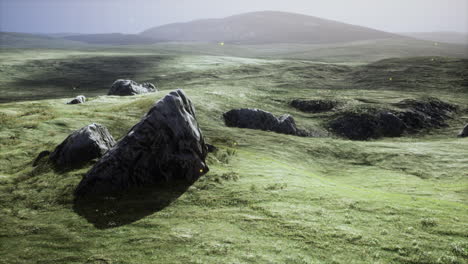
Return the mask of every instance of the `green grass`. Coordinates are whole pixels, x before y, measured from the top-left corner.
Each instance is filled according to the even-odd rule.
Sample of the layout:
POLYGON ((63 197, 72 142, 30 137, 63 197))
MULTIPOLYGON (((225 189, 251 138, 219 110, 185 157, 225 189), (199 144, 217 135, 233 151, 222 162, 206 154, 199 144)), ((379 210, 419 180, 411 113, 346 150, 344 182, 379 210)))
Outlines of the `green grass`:
MULTIPOLYGON (((90 100, 84 105, 66 105, 64 99, 0 103, 0 263, 453 263, 467 263, 468 240, 468 140, 455 137, 468 118, 466 82, 456 70, 466 64, 465 60, 439 57, 436 64, 428 57, 384 61, 369 65, 350 63, 332 64, 292 60, 268 60, 212 56, 119 54, 105 53, 75 57, 53 52, 34 58, 42 66, 29 72, 3 65, 31 63, 21 55, 1 54, 16 59, 1 63, 4 76, 24 76, 0 81, 2 90, 15 89, 9 96, 19 99, 18 89, 28 89, 18 79, 39 80, 32 87, 41 91, 49 81, 54 85, 47 92, 64 89, 65 83, 49 80, 99 79, 88 66, 106 62, 102 69, 109 80, 116 79, 125 67, 118 67, 122 61, 136 61, 128 74, 138 80, 156 80, 163 90, 158 93, 132 97, 103 96, 110 85, 90 91, 90 100), (46 163, 32 169, 31 163, 39 152, 52 149, 72 131, 93 122, 104 124, 116 138, 121 138, 142 116, 156 100, 177 87, 183 88, 195 104, 198 120, 208 142, 217 146, 220 150, 208 157, 210 171, 167 207, 152 210, 124 225, 115 225, 111 216, 106 227, 96 227, 73 210, 73 190, 92 164, 67 172, 55 172, 46 163), (247 129, 229 128, 223 124, 222 113, 236 107, 257 107, 277 114, 291 113, 299 126, 327 133, 324 124, 337 113, 303 114, 287 104, 294 98, 318 98, 337 99, 345 103, 337 112, 359 107, 388 105, 406 98, 419 98, 429 95, 459 105, 462 109, 448 127, 406 137, 364 141, 350 141, 331 136, 305 138, 247 129), (398 82, 389 82, 385 72, 392 69, 422 67, 428 71, 398 71, 398 82), (52 71, 51 65, 58 61, 73 71, 52 71), (425 81, 430 84, 442 72, 449 81, 438 80, 436 85, 419 85, 425 81)), ((145 200, 129 201, 135 204, 152 204, 151 196, 145 200)), ((72 96, 74 92, 63 92, 62 96, 72 96)))

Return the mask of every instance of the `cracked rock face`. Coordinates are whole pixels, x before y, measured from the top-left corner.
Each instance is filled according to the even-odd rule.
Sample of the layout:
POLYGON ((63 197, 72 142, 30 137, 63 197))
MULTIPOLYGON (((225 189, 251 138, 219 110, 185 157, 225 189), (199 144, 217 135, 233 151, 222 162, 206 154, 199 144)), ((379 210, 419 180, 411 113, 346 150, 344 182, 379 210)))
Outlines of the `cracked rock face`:
POLYGON ((86 97, 84 95, 80 95, 70 101, 66 103, 69 104, 81 104, 86 102, 86 97))
POLYGON ((155 85, 151 83, 147 83, 139 84, 136 82, 132 80, 127 80, 119 79, 114 82, 111 88, 108 93, 108 95, 128 96, 147 93, 156 92, 157 90, 155 85))
POLYGON ((283 134, 303 136, 307 136, 307 132, 301 130, 297 128, 294 120, 292 116, 288 115, 283 115, 278 118, 272 114, 268 112, 258 109, 233 109, 223 114, 224 119, 227 126, 234 127, 256 129, 268 131, 272 131, 283 134))
POLYGON ((142 119, 139 123, 135 125, 125 137, 117 143, 118 144, 103 156, 85 176, 75 191, 75 195, 79 197, 90 195, 100 195, 120 192, 129 188, 161 183, 182 181, 193 182, 209 170, 205 162, 208 151, 196 118, 193 105, 181 89, 170 93, 156 103, 142 119))
POLYGON ((50 155, 50 159, 58 168, 69 168, 80 165, 96 158, 102 157, 111 147, 115 145, 115 141, 105 126, 98 124, 91 124, 73 132, 59 145, 56 148, 50 155))

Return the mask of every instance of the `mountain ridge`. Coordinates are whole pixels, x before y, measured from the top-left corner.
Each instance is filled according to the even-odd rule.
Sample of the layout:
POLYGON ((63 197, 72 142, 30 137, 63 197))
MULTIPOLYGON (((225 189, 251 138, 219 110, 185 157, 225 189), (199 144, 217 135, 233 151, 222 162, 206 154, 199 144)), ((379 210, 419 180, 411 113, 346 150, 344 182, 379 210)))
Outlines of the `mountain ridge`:
POLYGON ((261 11, 240 14, 222 18, 216 18, 195 20, 188 22, 176 23, 168 24, 151 28, 140 33, 141 36, 149 37, 162 42, 167 41, 224 42, 228 43, 245 44, 288 43, 312 43, 314 44, 347 42, 361 40, 392 38, 407 38, 399 35, 365 27, 348 24, 340 22, 307 15, 277 11, 261 11))

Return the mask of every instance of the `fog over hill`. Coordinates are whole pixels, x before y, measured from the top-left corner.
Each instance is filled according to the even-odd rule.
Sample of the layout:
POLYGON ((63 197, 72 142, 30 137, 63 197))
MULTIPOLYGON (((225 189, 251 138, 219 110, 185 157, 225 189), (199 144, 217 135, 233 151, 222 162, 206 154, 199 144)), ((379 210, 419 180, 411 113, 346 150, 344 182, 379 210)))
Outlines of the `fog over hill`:
POLYGON ((424 40, 441 42, 459 44, 463 44, 467 45, 468 43, 468 33, 458 32, 452 32, 445 31, 441 32, 412 32, 398 33, 402 35, 411 37, 424 40))
POLYGON ((183 23, 177 23, 160 26, 149 29, 141 33, 142 36, 154 38, 159 41, 188 41, 211 42, 220 41, 229 43, 248 44, 287 43, 335 43, 375 39, 390 38, 401 38, 401 36, 394 34, 359 26, 352 25, 339 22, 306 15, 275 11, 264 11, 241 14, 219 19, 206 19, 183 23))

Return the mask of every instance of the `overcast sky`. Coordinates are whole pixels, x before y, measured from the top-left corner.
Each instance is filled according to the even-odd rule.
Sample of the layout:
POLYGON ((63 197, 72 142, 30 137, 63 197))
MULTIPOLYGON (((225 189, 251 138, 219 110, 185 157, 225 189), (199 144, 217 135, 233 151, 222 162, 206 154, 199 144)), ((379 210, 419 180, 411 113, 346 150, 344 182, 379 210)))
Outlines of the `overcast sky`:
POLYGON ((0 0, 0 31, 47 33, 69 32, 78 33, 106 33, 110 32, 137 33, 154 26, 176 22, 183 22, 203 18, 218 18, 250 11, 272 10, 294 12, 315 16, 392 32, 412 32, 451 31, 468 32, 468 0, 228 0, 133 0, 129 1, 119 0, 0 0))

